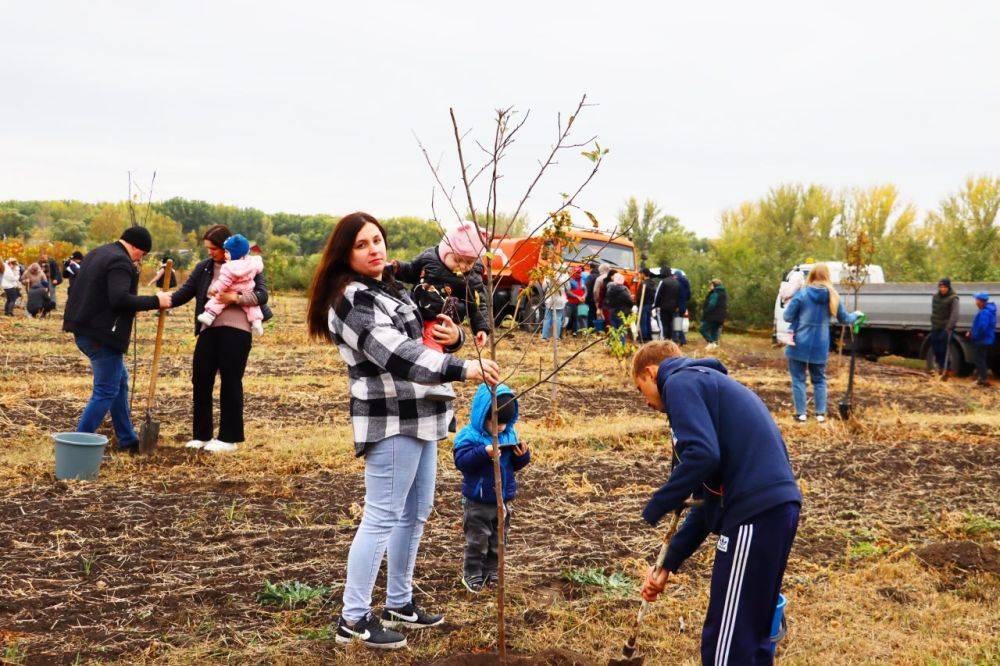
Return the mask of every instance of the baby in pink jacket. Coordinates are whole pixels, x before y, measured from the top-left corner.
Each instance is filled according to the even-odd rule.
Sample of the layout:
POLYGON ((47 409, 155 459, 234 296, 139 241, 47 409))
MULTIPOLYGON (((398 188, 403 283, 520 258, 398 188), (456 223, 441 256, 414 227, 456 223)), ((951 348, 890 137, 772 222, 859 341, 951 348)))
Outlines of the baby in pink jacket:
MULTIPOLYGON (((227 260, 220 269, 219 276, 210 284, 209 293, 216 294, 207 301, 204 312, 197 317, 198 321, 206 326, 211 326, 215 319, 229 305, 218 300, 217 294, 225 292, 248 293, 253 291, 255 287, 254 278, 263 271, 262 257, 249 255, 250 247, 249 241, 243 235, 235 234, 224 242, 223 247, 226 251, 227 260)), ((254 335, 263 335, 263 313, 259 306, 242 305, 254 335)))

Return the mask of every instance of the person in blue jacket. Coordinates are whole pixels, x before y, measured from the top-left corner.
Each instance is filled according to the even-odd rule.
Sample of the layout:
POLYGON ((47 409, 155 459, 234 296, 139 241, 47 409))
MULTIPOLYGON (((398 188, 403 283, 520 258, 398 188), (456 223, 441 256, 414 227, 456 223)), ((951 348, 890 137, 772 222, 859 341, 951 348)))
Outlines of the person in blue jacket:
POLYGON ((848 314, 840 302, 839 295, 830 280, 829 270, 825 264, 816 264, 808 275, 806 286, 798 291, 788 304, 783 316, 790 325, 791 342, 785 349, 791 380, 796 421, 803 422, 807 421, 806 374, 808 370, 813 386, 816 417, 819 422, 825 421, 827 410, 827 388, 825 371, 830 348, 830 330, 831 318, 835 318, 840 324, 853 324, 862 313, 856 312, 848 314))
MULTIPOLYGON (((683 318, 688 316, 688 304, 692 294, 690 282, 683 270, 674 268, 673 273, 679 284, 678 304, 677 311, 679 316, 683 318)), ((673 329, 673 339, 678 345, 683 346, 687 344, 686 335, 682 327, 673 329)))
MULTIPOLYGON (((481 383, 473 399, 469 423, 456 436, 453 453, 455 465, 463 474, 462 490, 464 510, 463 525, 466 539, 462 583, 471 593, 479 593, 486 584, 495 584, 497 580, 498 517, 493 468, 492 401, 490 388, 481 383)), ((497 416, 503 500, 505 506, 504 529, 506 535, 510 522, 509 502, 514 499, 517 489, 515 474, 531 461, 528 444, 519 442, 514 426, 518 418, 518 402, 512 390, 505 383, 496 386, 497 398, 497 416)))
POLYGON ((990 349, 996 341, 997 311, 995 303, 989 301, 989 294, 985 292, 975 293, 974 297, 978 310, 970 331, 966 333, 974 347, 975 363, 977 374, 977 384, 988 388, 988 360, 990 349))
POLYGON ((673 436, 674 465, 666 483, 656 491, 642 513, 642 519, 654 526, 667 514, 680 511, 692 494, 699 501, 690 511, 669 544, 663 563, 650 569, 641 594, 650 603, 662 592, 669 578, 712 532, 719 535, 712 575, 710 599, 702 634, 701 652, 702 664, 772 664, 770 631, 784 572, 797 528, 802 499, 779 428, 761 399, 751 390, 729 377, 723 364, 715 358, 697 359, 685 357, 673 341, 655 341, 640 347, 633 360, 633 379, 651 409, 667 413, 673 436))

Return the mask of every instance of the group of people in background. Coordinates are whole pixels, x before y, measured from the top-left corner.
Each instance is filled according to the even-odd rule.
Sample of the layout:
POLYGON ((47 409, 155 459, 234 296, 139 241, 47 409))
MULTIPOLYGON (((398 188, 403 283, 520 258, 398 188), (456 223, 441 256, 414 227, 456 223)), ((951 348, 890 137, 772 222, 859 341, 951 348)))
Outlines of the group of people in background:
MULTIPOLYGON (((568 272, 561 270, 543 281, 544 306, 541 339, 547 342, 553 335, 574 334, 590 329, 600 332, 608 330, 621 330, 623 336, 631 334, 624 326, 628 316, 634 311, 639 315, 634 336, 639 344, 656 339, 671 340, 680 345, 687 344, 687 330, 690 314, 688 305, 692 296, 691 284, 683 270, 663 266, 657 269, 642 268, 634 295, 627 285, 627 273, 609 264, 592 261, 585 265, 574 265, 568 272)), ((700 332, 711 350, 718 346, 721 329, 728 315, 728 296, 721 280, 713 279, 702 307, 700 332)))
MULTIPOLYGON (((938 289, 932 299, 930 340, 933 350, 936 369, 943 374, 949 373, 957 359, 948 359, 960 314, 960 299, 953 289, 950 278, 942 278, 938 284, 938 289)), ((988 386, 988 362, 990 350, 996 339, 996 304, 990 301, 990 295, 986 292, 977 292, 973 297, 978 308, 970 330, 965 333, 972 345, 974 354, 973 358, 978 386, 988 386)))
POLYGON ((38 260, 25 267, 14 257, 9 257, 0 267, 0 281, 4 294, 4 316, 14 316, 16 307, 19 303, 23 304, 26 314, 33 318, 44 318, 57 307, 56 289, 67 275, 67 268, 78 255, 82 260, 82 254, 78 252, 60 269, 56 261, 43 250, 39 255, 38 260), (21 291, 22 284, 26 291, 26 300, 22 300, 21 291))

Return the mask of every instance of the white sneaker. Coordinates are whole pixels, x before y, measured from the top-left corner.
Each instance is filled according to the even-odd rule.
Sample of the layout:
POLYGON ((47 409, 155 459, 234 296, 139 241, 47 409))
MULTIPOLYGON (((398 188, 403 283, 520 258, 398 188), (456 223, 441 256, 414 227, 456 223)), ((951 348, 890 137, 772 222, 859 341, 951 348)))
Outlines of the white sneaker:
POLYGON ((264 330, 262 322, 258 320, 251 323, 252 330, 253 334, 259 336, 263 336, 264 330))
POLYGON ((205 310, 202 314, 198 315, 197 320, 203 324, 207 327, 212 325, 216 317, 211 313, 205 310))
POLYGON ((822 414, 817 414, 816 418, 819 423, 824 423, 826 420, 826 416, 822 414))
POLYGON ((235 452, 237 449, 237 444, 224 442, 214 439, 205 445, 204 450, 213 453, 226 453, 235 452))
POLYGON ((206 446, 206 442, 200 440, 192 439, 185 444, 185 448, 192 449, 201 449, 206 446))
POLYGON ((719 346, 715 343, 710 343, 708 344, 707 344, 705 349, 708 350, 713 350, 719 346))
POLYGON ((795 417, 795 420, 799 422, 803 422, 803 423, 807 421, 807 416, 804 414, 800 414, 795 417))

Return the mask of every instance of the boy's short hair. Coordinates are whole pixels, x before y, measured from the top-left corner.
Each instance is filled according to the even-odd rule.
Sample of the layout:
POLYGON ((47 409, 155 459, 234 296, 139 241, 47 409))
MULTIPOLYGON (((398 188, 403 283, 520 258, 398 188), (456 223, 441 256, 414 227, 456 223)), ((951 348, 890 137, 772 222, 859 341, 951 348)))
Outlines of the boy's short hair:
POLYGON ((641 370, 646 367, 653 365, 659 366, 662 362, 668 358, 678 357, 683 355, 683 353, 678 345, 670 340, 656 340, 643 344, 636 352, 632 361, 632 375, 633 379, 638 376, 641 370))

